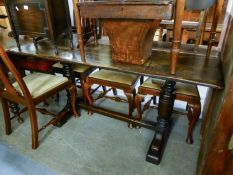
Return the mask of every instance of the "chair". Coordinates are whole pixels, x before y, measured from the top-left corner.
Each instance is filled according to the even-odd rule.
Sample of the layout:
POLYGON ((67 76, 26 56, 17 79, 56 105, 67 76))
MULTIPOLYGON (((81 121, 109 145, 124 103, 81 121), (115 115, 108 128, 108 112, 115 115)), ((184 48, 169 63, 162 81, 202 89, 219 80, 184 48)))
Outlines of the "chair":
MULTIPOLYGON (((135 90, 135 86, 139 78, 138 76, 133 74, 129 74, 107 70, 102 69, 86 77, 86 80, 84 84, 84 88, 85 94, 88 100, 88 102, 91 106, 97 100, 105 96, 108 92, 112 90, 117 89, 123 90, 127 98, 127 100, 121 99, 117 97, 115 97, 109 98, 116 101, 128 102, 129 104, 129 108, 128 117, 131 118, 134 107, 135 90), (102 93, 95 99, 92 97, 90 92, 92 84, 96 84, 98 85, 112 87, 102 93)), ((113 94, 116 95, 116 92, 113 94)))
MULTIPOLYGON (((80 82, 81 88, 83 91, 84 87, 85 78, 95 70, 96 68, 85 65, 79 64, 73 67, 73 70, 75 78, 78 78, 80 82)), ((63 74, 63 65, 59 62, 58 62, 52 65, 52 72, 56 73, 60 73, 63 74)), ((86 96, 84 90, 83 92, 83 98, 86 103, 87 101, 86 96)))
MULTIPOLYGON (((194 40, 195 42, 195 50, 203 41, 203 36, 205 32, 204 26, 206 25, 207 11, 206 9, 205 11, 197 12, 184 11, 186 12, 183 14, 182 23, 182 30, 181 43, 184 44, 188 43, 189 40, 194 40)), ((162 37, 165 40, 162 35, 163 35, 163 29, 167 29, 166 36, 166 42, 170 42, 170 37, 172 36, 171 32, 172 33, 174 21, 168 20, 163 20, 160 25, 159 41, 162 41, 162 37)))
POLYGON ((20 111, 20 113, 25 112, 27 109, 29 114, 30 119, 32 136, 32 149, 36 149, 39 145, 38 140, 38 135, 40 131, 44 129, 51 124, 56 125, 71 109, 75 117, 79 115, 76 110, 75 102, 77 93, 75 85, 73 85, 71 81, 66 78, 48 74, 40 73, 33 73, 28 75, 24 77, 21 76, 2 47, 0 47, 0 78, 4 86, 5 87, 0 88, 0 97, 3 109, 4 114, 5 126, 5 131, 8 136, 12 132, 11 125, 11 119, 8 106, 8 102, 12 102, 16 103, 21 104, 26 107, 20 111), (44 109, 36 108, 36 105, 43 101, 49 97, 56 94, 62 90, 66 90, 70 93, 72 102, 71 106, 67 104, 63 110, 56 115, 44 109), (36 111, 38 111, 44 114, 54 116, 51 120, 40 129, 38 127, 36 111), (13 84, 8 77, 8 72, 10 72, 15 81, 13 84))
POLYGON ((213 5, 215 5, 215 10, 212 23, 211 32, 208 45, 206 57, 208 58, 210 55, 211 50, 215 35, 218 22, 218 19, 221 14, 223 3, 224 0, 216 0, 218 1, 212 0, 205 1, 199 0, 194 1, 192 0, 177 0, 176 2, 174 19, 173 34, 173 39, 171 52, 170 56, 171 62, 170 71, 171 75, 176 73, 176 68, 180 47, 181 34, 182 24, 182 19, 184 10, 193 10, 198 11, 209 8, 213 5))
MULTIPOLYGON (((196 85, 192 85, 190 84, 177 82, 176 87, 176 100, 180 100, 186 102, 187 102, 187 108, 186 110, 188 111, 187 115, 189 122, 188 132, 186 140, 187 143, 191 144, 193 143, 192 132, 197 120, 198 120, 201 110, 201 106, 199 93, 196 85)), ((137 109, 138 115, 138 119, 140 120, 142 119, 142 115, 146 109, 147 110, 150 106, 151 100, 154 100, 154 103, 156 103, 155 97, 160 95, 161 90, 163 85, 165 81, 157 79, 149 78, 143 84, 139 86, 137 96, 136 94, 135 101, 135 105, 137 109), (144 98, 147 95, 151 95, 153 96, 144 106, 142 110, 141 106, 141 103, 144 98)))

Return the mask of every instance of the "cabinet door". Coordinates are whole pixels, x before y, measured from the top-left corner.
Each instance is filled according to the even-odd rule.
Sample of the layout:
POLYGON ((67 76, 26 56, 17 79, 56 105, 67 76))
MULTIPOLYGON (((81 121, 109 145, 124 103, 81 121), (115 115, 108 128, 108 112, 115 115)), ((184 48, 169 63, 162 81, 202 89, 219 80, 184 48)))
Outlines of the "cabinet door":
POLYGON ((7 7, 9 10, 10 16, 15 29, 17 34, 29 35, 33 37, 36 36, 47 36, 48 28, 47 19, 45 9, 44 1, 42 0, 33 0, 35 1, 27 0, 7 0, 6 3, 7 7))

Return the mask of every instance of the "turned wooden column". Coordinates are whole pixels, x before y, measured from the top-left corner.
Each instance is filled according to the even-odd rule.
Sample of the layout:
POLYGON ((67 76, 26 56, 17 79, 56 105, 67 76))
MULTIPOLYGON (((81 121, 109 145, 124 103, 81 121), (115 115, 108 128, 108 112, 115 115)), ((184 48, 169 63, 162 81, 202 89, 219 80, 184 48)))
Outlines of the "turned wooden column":
MULTIPOLYGON (((66 77, 73 82, 74 85, 75 83, 75 79, 73 71, 73 65, 68 63, 62 63, 63 67, 63 76, 66 77)), ((72 104, 71 93, 70 95, 69 91, 67 91, 67 106, 69 110, 69 112, 66 117, 65 117, 57 124, 59 127, 65 124, 68 119, 73 115, 74 115, 72 109, 72 104)), ((77 112, 79 110, 78 107, 78 105, 76 105, 77 112)), ((78 103, 78 100, 77 101, 78 103)))
POLYGON ((159 164, 161 160, 163 152, 165 148, 170 131, 171 123, 171 116, 173 109, 175 97, 175 88, 176 82, 167 80, 164 85, 160 94, 159 104, 158 109, 158 113, 156 129, 155 135, 153 139, 148 152, 146 158, 147 161, 155 164, 159 164))
MULTIPOLYGON (((73 65, 71 64, 66 63, 62 63, 63 67, 63 75, 73 82, 74 85, 75 83, 75 79, 73 71, 73 65)), ((68 91, 67 92, 67 104, 69 105, 70 109, 72 109, 71 102, 71 97, 68 91)))
POLYGON ((180 50, 181 40, 182 22, 183 14, 185 6, 185 0, 176 0, 175 9, 174 25, 173 28, 173 40, 171 52, 170 58, 171 60, 171 68, 170 72, 171 74, 175 74, 176 72, 176 66, 179 53, 180 50))

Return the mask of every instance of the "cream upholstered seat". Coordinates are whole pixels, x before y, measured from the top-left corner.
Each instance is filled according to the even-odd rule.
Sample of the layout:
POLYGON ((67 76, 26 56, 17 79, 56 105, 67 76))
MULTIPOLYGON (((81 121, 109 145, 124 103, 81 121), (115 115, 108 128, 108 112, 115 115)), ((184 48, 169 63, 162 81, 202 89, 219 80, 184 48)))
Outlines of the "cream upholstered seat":
POLYGON ((126 86, 132 86, 137 80, 138 76, 133 74, 129 74, 121 72, 117 72, 108 70, 103 70, 96 72, 87 77, 90 79, 97 79, 111 83, 115 83, 113 84, 119 83, 126 86))
MULTIPOLYGON (((68 82, 68 78, 64 77, 61 77, 48 74, 40 73, 32 73, 23 78, 24 81, 30 93, 33 98, 36 98, 46 93, 62 84, 66 82, 68 82)), ((22 91, 19 86, 17 82, 16 81, 13 85, 17 92, 18 92, 22 95, 23 95, 22 91)))
MULTIPOLYGON (((188 114, 187 116, 189 120, 189 125, 187 137, 186 142, 189 143, 193 143, 192 135, 192 131, 200 114, 201 110, 200 97, 197 86, 195 85, 185 83, 177 82, 176 85, 176 100, 180 100, 186 102, 187 102, 187 106, 188 114)), ((145 110, 149 108, 151 100, 155 101, 155 97, 160 95, 160 93, 162 90, 163 85, 165 82, 165 80, 163 80, 152 78, 148 78, 143 84, 139 86, 137 95, 136 95, 135 99, 135 103, 138 113, 138 119, 140 120, 142 119, 142 115, 145 110), (153 95, 152 99, 147 102, 144 106, 142 110, 141 107, 141 103, 144 98, 147 95, 153 95)))
MULTIPOLYGON (((107 92, 112 89, 118 89, 123 90, 127 98, 127 100, 123 100, 129 103, 129 112, 128 114, 129 118, 132 117, 132 113, 134 108, 135 90, 135 85, 139 78, 137 75, 107 70, 100 69, 102 70, 97 71, 86 77, 85 85, 84 87, 87 98, 90 105, 93 105, 94 101, 106 95, 107 92), (105 91, 101 94, 94 100, 91 95, 90 93, 91 87, 94 84, 111 87, 108 91, 105 91)), ((114 100, 119 101, 119 98, 112 98, 110 99, 116 99, 114 100)), ((120 101, 123 101, 122 98, 120 101)))

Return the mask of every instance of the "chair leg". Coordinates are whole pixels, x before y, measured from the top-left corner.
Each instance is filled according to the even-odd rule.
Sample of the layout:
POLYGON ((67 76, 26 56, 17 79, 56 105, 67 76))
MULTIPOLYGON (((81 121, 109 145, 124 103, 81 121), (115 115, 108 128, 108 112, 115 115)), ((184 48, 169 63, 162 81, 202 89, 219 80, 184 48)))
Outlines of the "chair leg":
MULTIPOLYGON (((84 85, 84 92, 88 101, 89 106, 90 105, 93 105, 93 101, 94 101, 91 95, 91 84, 90 84, 87 82, 85 82, 84 85)), ((88 111, 88 114, 92 115, 93 113, 94 112, 88 111)))
POLYGON ((189 125, 188 132, 186 140, 186 143, 191 144, 193 143, 193 139, 192 134, 193 130, 200 115, 201 111, 201 105, 199 101, 198 103, 196 103, 192 104, 188 103, 188 115, 189 125))
POLYGON ((137 94, 135 98, 135 106, 137 110, 138 115, 137 119, 140 120, 142 119, 142 111, 141 104, 143 97, 139 94, 137 94))
POLYGON ((6 99, 0 98, 2 105, 4 115, 5 127, 5 132, 8 136, 9 135, 12 133, 11 124, 10 115, 8 103, 6 99))
POLYGON ((140 85, 142 85, 144 81, 144 76, 141 76, 140 79, 140 85))
POLYGON ((115 88, 112 89, 114 96, 117 96, 117 89, 115 88))
POLYGON ((75 117, 80 116, 80 113, 77 112, 76 107, 77 92, 76 86, 74 85, 73 85, 68 88, 68 89, 71 96, 71 100, 72 110, 75 117))
POLYGON ((28 106, 28 111, 30 119, 31 126, 32 138, 32 149, 36 149, 39 145, 38 138, 38 126, 36 113, 35 106, 28 106))
POLYGON ((84 80, 80 78, 80 82, 83 93, 83 99, 86 104, 88 103, 88 102, 84 89, 84 83, 85 81, 84 80))
POLYGON ((157 104, 156 99, 157 99, 156 96, 151 97, 153 98, 153 104, 156 105, 157 104))
POLYGON ((106 91, 106 87, 104 86, 102 86, 103 91, 105 92, 106 91))
MULTIPOLYGON (((128 100, 129 107, 128 116, 130 118, 132 118, 132 114, 134 107, 134 97, 133 93, 129 93, 124 91, 124 93, 126 96, 128 100)), ((133 128, 135 126, 131 123, 129 123, 128 127, 131 128, 133 128)))

